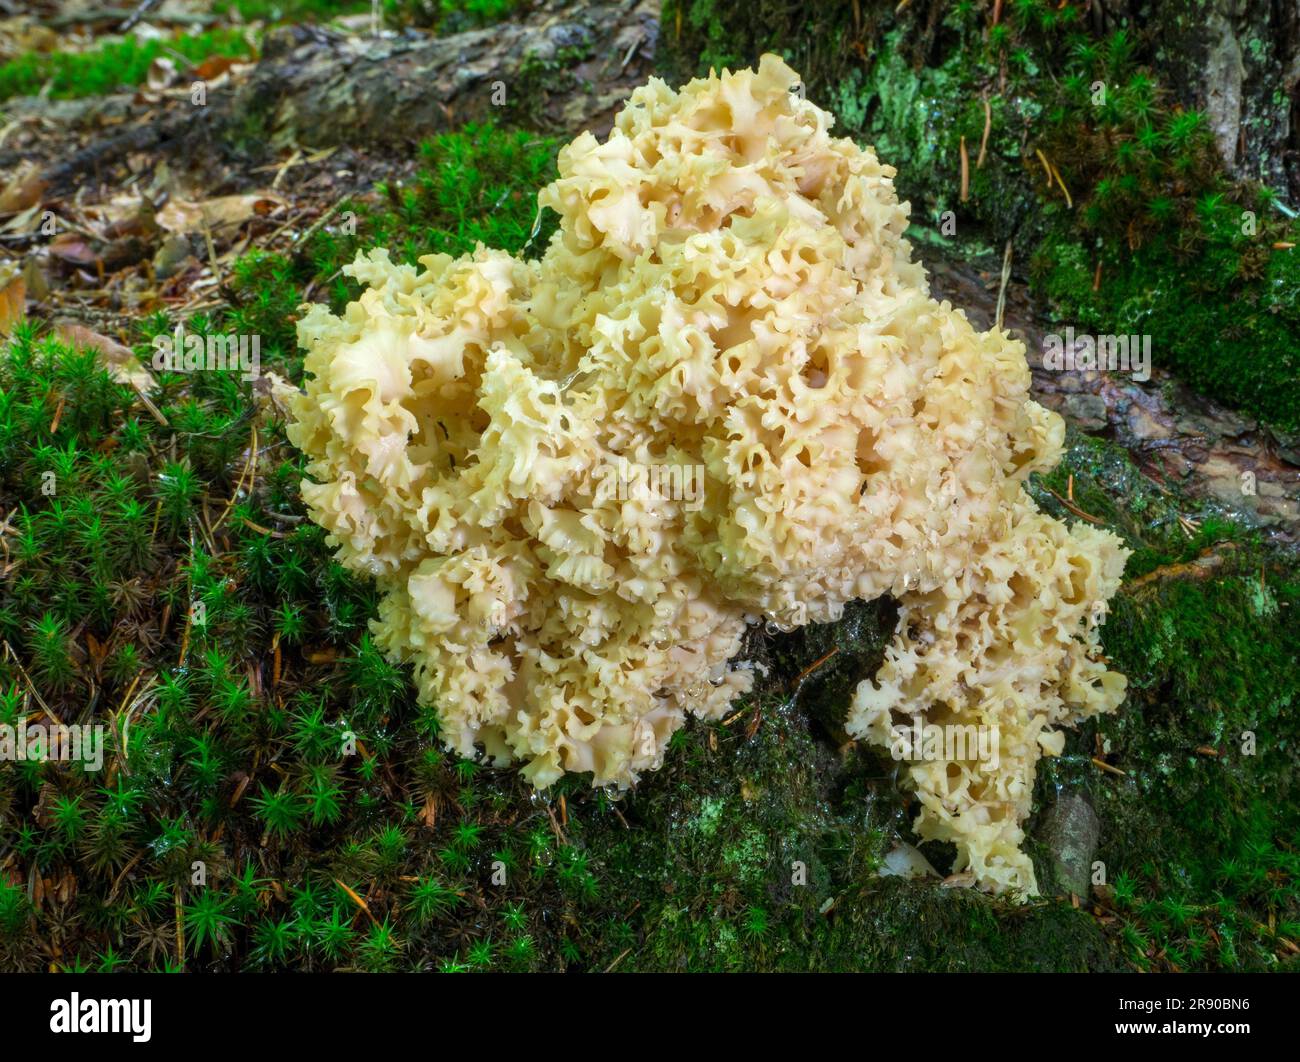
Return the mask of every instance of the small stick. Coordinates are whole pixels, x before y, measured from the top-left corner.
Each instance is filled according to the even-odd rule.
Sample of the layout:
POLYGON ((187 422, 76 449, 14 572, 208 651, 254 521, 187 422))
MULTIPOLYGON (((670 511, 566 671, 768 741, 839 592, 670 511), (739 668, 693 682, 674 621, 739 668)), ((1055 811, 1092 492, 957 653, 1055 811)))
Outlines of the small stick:
POLYGON ((178 965, 183 969, 184 965, 184 942, 181 894, 180 886, 178 884, 175 889, 175 939, 178 965))
POLYGON ((548 803, 546 806, 546 811, 550 820, 556 838, 563 844, 567 844, 567 838, 560 826, 553 809, 548 803))
POLYGON ((1049 486, 1043 484, 1044 488, 1057 500, 1068 509, 1077 516, 1090 522, 1096 524, 1103 524, 1104 521, 1083 511, 1067 499, 1063 497, 1049 486))
POLYGON ((63 414, 65 406, 66 395, 61 395, 52 421, 48 430, 50 434, 54 434, 57 430, 63 414))
POLYGON ((370 920, 372 924, 379 925, 364 899, 338 878, 334 878, 335 882, 343 889, 348 896, 367 916, 370 920))
POLYGON ((804 669, 797 675, 791 685, 797 688, 805 678, 817 670, 840 652, 839 647, 835 647, 804 669))
POLYGON ((13 663, 26 683, 33 697, 47 717, 60 727, 64 725, 59 717, 47 706, 30 677, 7 640, 3 643, 6 654, 13 663))
MULTIPOLYGON (((219 530, 231 511, 249 473, 253 469, 253 475, 255 479, 255 463, 258 452, 258 435, 256 423, 252 425, 249 456, 241 473, 233 492, 218 520, 212 526, 212 532, 219 530)), ((250 479, 250 494, 252 484, 250 479)))
POLYGON ((243 518, 243 524, 260 533, 265 534, 273 538, 282 539, 289 537, 286 533, 266 528, 256 523, 248 518, 243 518))
POLYGON ((1072 198, 1060 175, 1059 171, 1054 164, 1049 162, 1049 166, 1057 184, 1060 188, 1065 197, 1068 209, 1072 209, 1072 198))
POLYGON ((148 849, 141 849, 125 866, 116 879, 108 895, 108 900, 111 902, 118 892, 123 881, 127 874, 140 860, 148 849))
POLYGON ((1043 168, 1049 191, 1053 182, 1051 168, 1046 157, 1040 149, 1035 148, 1035 153, 1039 160, 1043 168))
POLYGON ((1012 239, 1008 239, 1005 246, 995 318, 995 328, 1002 330, 1005 305, 1005 296, 1011 273, 1011 268, 1013 245, 1012 239))
POLYGON ((304 242, 317 232, 323 225, 335 212, 338 209, 339 203, 335 202, 321 214, 313 224, 299 236, 291 242, 293 246, 304 242))
POLYGON ((222 276, 217 256, 210 226, 205 215, 203 221, 203 233, 210 264, 216 283, 220 286, 222 282, 222 276))
POLYGON ((159 5, 160 0, 142 0, 134 10, 121 24, 118 28, 118 32, 124 34, 131 30, 146 14, 159 5))
POLYGON ((980 148, 976 164, 976 170, 982 168, 986 155, 987 145, 991 129, 991 107, 988 98, 984 96, 983 103, 985 114, 985 124, 981 140, 980 148))

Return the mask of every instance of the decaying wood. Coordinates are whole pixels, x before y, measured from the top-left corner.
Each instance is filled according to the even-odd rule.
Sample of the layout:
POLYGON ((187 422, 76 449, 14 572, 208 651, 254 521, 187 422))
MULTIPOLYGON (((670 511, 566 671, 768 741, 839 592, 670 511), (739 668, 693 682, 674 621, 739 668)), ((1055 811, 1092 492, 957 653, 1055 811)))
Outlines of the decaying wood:
POLYGON ((250 115, 262 123, 272 143, 306 142, 314 146, 406 143, 472 120, 510 117, 568 132, 587 127, 601 134, 630 90, 652 74, 660 8, 657 0, 623 0, 577 4, 544 3, 519 21, 440 38, 417 35, 379 37, 349 36, 317 27, 293 26, 269 34, 257 67, 233 99, 233 116, 245 121, 250 115))
MULTIPOLYGON (((440 38, 415 33, 369 36, 310 25, 291 25, 269 32, 255 68, 211 89, 203 106, 191 104, 188 83, 152 102, 136 93, 58 102, 32 97, 9 102, 10 118, 60 127, 101 130, 89 147, 49 166, 43 176, 50 187, 65 190, 132 151, 184 152, 209 149, 214 139, 255 139, 266 146, 404 146, 469 121, 494 117, 507 124, 535 126, 567 137, 584 128, 603 136, 628 93, 652 75, 658 32, 659 0, 596 0, 587 4, 546 0, 518 21, 440 38)), ((20 153, 0 151, 0 167, 18 164, 20 153)))

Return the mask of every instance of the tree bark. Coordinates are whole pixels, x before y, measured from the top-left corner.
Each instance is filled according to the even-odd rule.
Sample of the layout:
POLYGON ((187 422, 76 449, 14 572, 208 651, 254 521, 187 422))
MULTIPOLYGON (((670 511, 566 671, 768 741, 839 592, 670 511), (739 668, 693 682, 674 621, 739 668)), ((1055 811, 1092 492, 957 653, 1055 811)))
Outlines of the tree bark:
POLYGON ((1259 180, 1293 198, 1300 195, 1300 8, 1298 0, 1210 0, 1192 6, 1184 0, 1136 0, 1128 5, 1128 13, 1153 32, 1153 59, 1184 105, 1204 110, 1226 167, 1233 176, 1259 180))

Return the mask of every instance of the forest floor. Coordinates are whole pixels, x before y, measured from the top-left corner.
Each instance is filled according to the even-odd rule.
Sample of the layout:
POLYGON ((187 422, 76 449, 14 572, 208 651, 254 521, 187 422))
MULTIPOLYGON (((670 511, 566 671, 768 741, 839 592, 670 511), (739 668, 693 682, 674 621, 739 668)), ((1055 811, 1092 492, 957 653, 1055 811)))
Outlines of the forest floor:
POLYGON ((261 335, 263 366, 300 377, 292 320, 301 301, 343 302, 356 291, 339 270, 359 248, 387 244, 402 258, 490 242, 518 252, 534 230, 533 192, 550 177, 558 144, 581 128, 605 124, 616 100, 653 69, 656 4, 610 4, 599 51, 582 19, 531 11, 507 48, 490 22, 512 5, 470 4, 439 31, 377 29, 366 3, 318 31, 337 5, 304 3, 273 28, 262 5, 163 3, 136 14, 45 4, 0 22, 0 188, 0 331, 10 335, 0 378, 1 723, 47 716, 112 724, 111 750, 103 778, 59 764, 0 763, 0 969, 1295 969, 1300 951, 1300 847, 1296 811, 1300 478, 1290 438, 1196 393, 1160 368, 1147 380, 1041 370, 1044 336, 1056 329, 1016 263, 923 250, 934 290, 988 328, 1004 301, 1003 324, 1028 346, 1036 397, 1071 423, 1067 459, 1033 488, 1046 511, 1115 529, 1136 552, 1106 628, 1106 651, 1132 682, 1125 708, 1072 734, 1065 754, 1040 770, 1030 842, 1045 897, 1025 905, 991 899, 961 886, 944 845, 916 845, 892 764, 837 732, 849 690, 878 666, 893 618, 888 601, 858 607, 838 625, 750 637, 746 657, 769 665, 771 678, 719 725, 693 725, 674 739, 665 769, 619 800, 568 778, 542 801, 516 777, 441 753, 431 715, 415 706, 406 676, 380 659, 364 634, 374 594, 337 567, 296 494, 300 469, 264 389, 152 371, 149 341, 174 327, 261 335), (419 70, 513 68, 529 94, 496 122, 448 89, 405 139, 351 138, 298 121, 264 95, 284 70, 335 79, 338 54, 359 83, 371 52, 419 70), (326 751, 342 728, 357 732, 363 754, 340 767, 326 751), (105 52, 105 35, 135 43, 105 52))

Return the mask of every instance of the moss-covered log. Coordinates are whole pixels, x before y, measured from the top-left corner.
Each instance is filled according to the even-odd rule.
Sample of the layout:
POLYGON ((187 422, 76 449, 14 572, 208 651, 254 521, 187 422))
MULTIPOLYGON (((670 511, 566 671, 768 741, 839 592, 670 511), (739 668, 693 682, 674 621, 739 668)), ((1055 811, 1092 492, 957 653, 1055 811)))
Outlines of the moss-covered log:
POLYGON ((605 130, 632 87, 645 81, 656 49, 657 6, 635 0, 566 4, 551 1, 528 12, 526 18, 443 37, 416 35, 374 38, 350 36, 314 27, 293 26, 268 33, 257 69, 233 100, 230 117, 246 129, 257 129, 273 142, 307 142, 313 145, 406 144, 465 123, 491 117, 545 128, 605 130))

